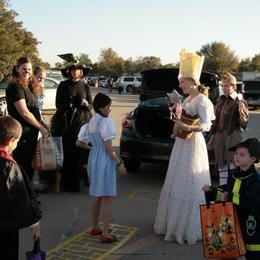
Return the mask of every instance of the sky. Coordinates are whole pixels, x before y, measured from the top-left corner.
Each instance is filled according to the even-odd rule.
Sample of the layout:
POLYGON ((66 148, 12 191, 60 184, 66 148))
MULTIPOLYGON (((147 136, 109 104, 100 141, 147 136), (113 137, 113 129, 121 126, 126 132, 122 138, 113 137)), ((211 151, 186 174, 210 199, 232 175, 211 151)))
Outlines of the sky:
POLYGON ((203 45, 217 41, 221 41, 230 48, 239 59, 248 57, 252 58, 256 54, 260 54, 260 0, 254 0, 132 0, 9 0, 9 8, 15 10, 18 14, 15 20, 23 22, 23 26, 28 30, 41 42, 38 47, 40 59, 53 65, 57 62, 63 62, 57 55, 70 52, 78 55, 82 53, 87 54, 93 63, 97 62, 102 49, 111 47, 118 55, 125 59, 131 58, 135 61, 138 57, 151 56, 160 57, 162 64, 179 62, 179 54, 182 47, 191 52, 199 51, 203 45))

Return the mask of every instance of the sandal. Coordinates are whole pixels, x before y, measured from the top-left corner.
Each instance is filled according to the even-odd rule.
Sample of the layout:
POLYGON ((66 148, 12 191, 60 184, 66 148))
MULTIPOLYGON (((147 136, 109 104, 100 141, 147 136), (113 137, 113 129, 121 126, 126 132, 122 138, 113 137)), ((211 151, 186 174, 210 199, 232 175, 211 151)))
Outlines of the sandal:
POLYGON ((102 229, 96 228, 92 228, 91 232, 90 232, 92 236, 102 235, 102 229))
POLYGON ((101 243, 112 243, 117 241, 117 237, 113 235, 109 236, 105 236, 103 234, 100 238, 101 243))
MULTIPOLYGON (((92 236, 102 235, 103 231, 102 233, 102 229, 98 228, 92 228, 91 232, 90 232, 92 236)), ((110 227, 108 231, 109 231, 110 234, 112 231, 112 230, 110 227)))

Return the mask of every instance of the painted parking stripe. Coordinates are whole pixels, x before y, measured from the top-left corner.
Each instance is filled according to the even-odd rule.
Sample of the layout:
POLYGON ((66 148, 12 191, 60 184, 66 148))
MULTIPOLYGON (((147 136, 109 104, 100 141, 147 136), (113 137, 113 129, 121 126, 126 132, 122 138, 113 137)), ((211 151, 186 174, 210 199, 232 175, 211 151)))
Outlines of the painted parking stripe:
POLYGON ((128 255, 136 254, 136 252, 148 247, 154 243, 158 241, 158 236, 154 235, 156 234, 152 234, 127 246, 122 248, 115 252, 111 254, 112 255, 108 257, 107 260, 116 260, 128 255))
POLYGON ((159 193, 159 192, 150 191, 144 190, 135 190, 129 194, 128 199, 135 200, 139 200, 152 201, 157 202, 160 194, 159 193))
POLYGON ((87 228, 80 232, 75 235, 69 239, 59 244, 54 248, 47 252, 48 260, 74 260, 78 259, 85 260, 83 259, 96 260, 100 260, 104 259, 110 255, 121 247, 135 234, 138 229, 137 227, 128 226, 124 225, 111 224, 112 234, 117 236, 118 242, 113 243, 109 244, 109 243, 102 244, 99 239, 99 236, 91 236, 90 233, 91 227, 87 228))

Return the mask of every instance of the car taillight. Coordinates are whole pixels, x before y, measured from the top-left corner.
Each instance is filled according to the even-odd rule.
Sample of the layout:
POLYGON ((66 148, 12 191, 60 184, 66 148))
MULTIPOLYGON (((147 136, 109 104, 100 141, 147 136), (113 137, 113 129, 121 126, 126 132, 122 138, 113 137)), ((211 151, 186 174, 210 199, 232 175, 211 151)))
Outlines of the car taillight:
POLYGON ((130 118, 124 118, 123 120, 122 118, 121 124, 123 128, 131 128, 132 127, 132 123, 130 118))

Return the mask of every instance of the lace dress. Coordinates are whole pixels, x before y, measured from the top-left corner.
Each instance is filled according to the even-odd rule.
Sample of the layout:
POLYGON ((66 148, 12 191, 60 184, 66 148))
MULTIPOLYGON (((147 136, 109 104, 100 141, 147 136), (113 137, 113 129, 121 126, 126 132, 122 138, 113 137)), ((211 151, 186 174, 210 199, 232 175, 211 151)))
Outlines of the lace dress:
MULTIPOLYGON (((154 226, 155 233, 165 236, 165 241, 176 241, 181 244, 185 242, 189 244, 194 244, 197 240, 201 240, 201 230, 199 209, 199 205, 204 203, 204 194, 201 189, 206 184, 211 184, 207 150, 205 141, 202 132, 194 132, 190 139, 182 139, 177 137, 172 151, 168 167, 166 178, 161 192, 156 216, 154 226)), ((200 124, 204 131, 209 131, 211 124, 211 120, 215 119, 213 106, 210 100, 202 94, 199 94, 189 103, 187 99, 184 101, 183 106, 186 112, 192 116, 197 115, 200 117, 200 124)))

